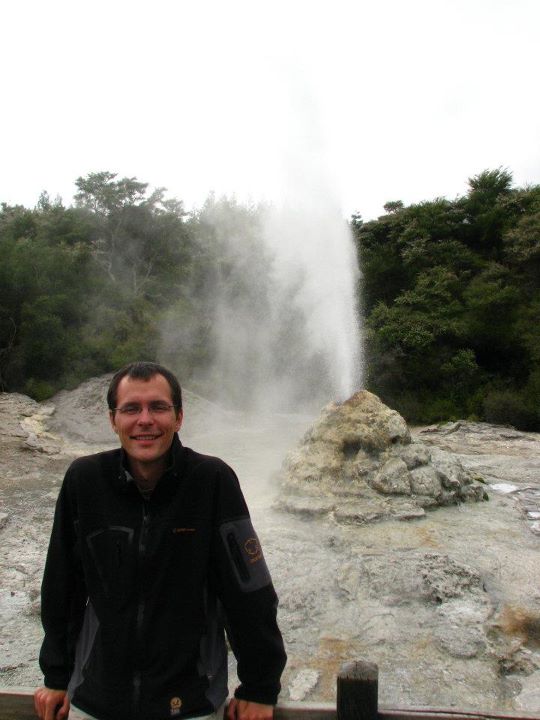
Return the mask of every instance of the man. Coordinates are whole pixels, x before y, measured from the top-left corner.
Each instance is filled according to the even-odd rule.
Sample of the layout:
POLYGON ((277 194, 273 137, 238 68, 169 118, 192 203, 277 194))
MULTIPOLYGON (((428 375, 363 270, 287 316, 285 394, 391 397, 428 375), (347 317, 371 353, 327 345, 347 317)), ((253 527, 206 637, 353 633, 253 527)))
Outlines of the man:
POLYGON ((280 687, 279 680, 286 658, 276 619, 277 598, 235 474, 224 462, 183 447, 177 435, 183 420, 181 390, 176 377, 161 365, 141 361, 122 368, 112 379, 107 396, 111 426, 120 439, 121 448, 77 459, 68 469, 58 499, 42 587, 42 618, 45 634, 40 656, 45 686, 35 691, 35 707, 39 719, 94 718, 101 720, 158 720, 210 716, 224 703, 227 693, 227 657, 223 626, 236 657, 240 682, 227 711, 229 720, 270 720, 280 687))

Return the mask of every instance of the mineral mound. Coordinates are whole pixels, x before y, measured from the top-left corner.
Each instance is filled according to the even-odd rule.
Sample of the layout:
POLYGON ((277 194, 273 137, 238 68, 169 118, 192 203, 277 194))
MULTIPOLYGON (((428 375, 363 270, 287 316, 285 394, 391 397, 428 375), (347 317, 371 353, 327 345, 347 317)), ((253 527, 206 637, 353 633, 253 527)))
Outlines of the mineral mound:
POLYGON ((378 397, 367 391, 360 391, 344 402, 329 404, 305 434, 299 446, 288 454, 284 461, 280 475, 282 489, 278 507, 297 514, 314 515, 332 515, 338 522, 363 523, 389 518, 411 519, 424 517, 426 509, 468 501, 488 500, 481 478, 475 477, 451 454, 419 442, 413 442, 405 420, 395 411, 384 405, 378 397))

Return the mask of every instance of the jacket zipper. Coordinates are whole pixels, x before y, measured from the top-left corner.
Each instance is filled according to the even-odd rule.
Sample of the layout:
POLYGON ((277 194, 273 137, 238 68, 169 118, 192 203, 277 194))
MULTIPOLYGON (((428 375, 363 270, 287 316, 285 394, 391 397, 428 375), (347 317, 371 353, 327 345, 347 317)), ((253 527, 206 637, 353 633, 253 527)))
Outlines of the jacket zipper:
MULTIPOLYGON (((146 546, 149 523, 150 520, 148 502, 143 499, 142 509, 143 515, 138 547, 139 567, 139 572, 141 572, 146 552, 146 546)), ((140 578, 139 583, 139 595, 137 607, 136 628, 136 643, 138 662, 140 662, 143 624, 145 605, 142 583, 140 578)), ((139 666, 135 670, 133 678, 133 716, 137 717, 139 712, 141 689, 141 670, 139 666)))

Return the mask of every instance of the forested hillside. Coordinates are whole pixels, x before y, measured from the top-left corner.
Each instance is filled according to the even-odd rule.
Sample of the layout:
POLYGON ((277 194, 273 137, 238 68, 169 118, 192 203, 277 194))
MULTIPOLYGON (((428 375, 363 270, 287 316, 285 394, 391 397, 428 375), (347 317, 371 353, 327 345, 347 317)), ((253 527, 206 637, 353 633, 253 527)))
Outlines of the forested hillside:
MULTIPOLYGON (((78 179, 73 207, 51 199, 44 193, 34 209, 3 205, 0 214, 0 385, 3 390, 24 392, 39 400, 88 377, 109 371, 134 358, 164 360, 179 372, 184 381, 210 371, 215 348, 216 303, 231 298, 242 305, 263 304, 263 291, 253 296, 254 283, 245 279, 260 276, 259 288, 265 287, 267 263, 259 236, 259 208, 240 205, 233 200, 209 198, 200 211, 187 215, 180 201, 167 199, 163 188, 150 192, 146 183, 104 172, 78 179), (234 238, 243 251, 234 253, 234 238)), ((415 423, 473 416, 495 422, 508 422, 524 429, 540 429, 540 187, 513 188, 511 174, 501 169, 485 172, 470 180, 468 194, 452 201, 441 198, 406 207, 400 201, 388 202, 385 215, 369 223, 356 216, 350 221, 362 267, 361 305, 366 324, 367 386, 415 423)))
POLYGON ((365 223, 357 216, 352 223, 364 274, 362 300, 367 327, 368 386, 412 421, 423 422, 472 416, 494 422, 511 423, 522 429, 540 430, 540 186, 513 189, 511 174, 501 169, 484 172, 469 181, 469 193, 452 201, 442 198, 406 207, 399 200, 385 205, 386 214, 375 221, 365 223))
POLYGON ((176 369, 184 379, 190 377, 194 368, 201 371, 209 367, 213 353, 211 328, 214 320, 217 291, 223 286, 242 292, 241 277, 249 260, 240 257, 234 265, 224 245, 224 235, 239 238, 256 235, 258 209, 240 206, 234 200, 209 198, 198 212, 187 216, 180 201, 167 199, 162 188, 149 193, 148 185, 133 178, 117 179, 113 173, 101 172, 78 179, 74 206, 66 208, 60 200, 52 202, 45 192, 34 209, 2 205, 0 216, 0 349, 0 383, 3 390, 24 392, 37 399, 45 399, 60 388, 71 387, 88 377, 110 371, 133 359, 162 359, 176 369))

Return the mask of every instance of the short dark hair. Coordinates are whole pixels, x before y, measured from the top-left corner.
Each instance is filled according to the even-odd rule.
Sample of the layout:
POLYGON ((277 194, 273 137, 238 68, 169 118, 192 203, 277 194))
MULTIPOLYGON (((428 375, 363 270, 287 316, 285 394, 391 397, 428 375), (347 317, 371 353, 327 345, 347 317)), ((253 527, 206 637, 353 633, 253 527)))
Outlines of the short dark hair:
POLYGON ((109 409, 112 413, 116 410, 117 402, 117 392, 119 384, 124 377, 128 377, 148 381, 157 374, 164 376, 170 386, 171 392, 172 402, 176 409, 177 415, 182 409, 182 395, 180 383, 174 374, 162 365, 153 362, 143 361, 130 363, 123 367, 115 373, 110 383, 107 394, 107 401, 109 409))

